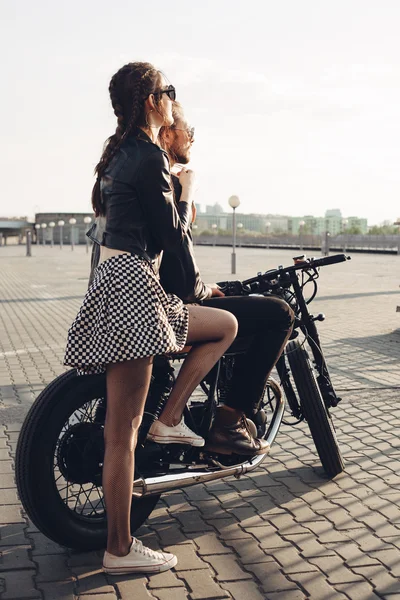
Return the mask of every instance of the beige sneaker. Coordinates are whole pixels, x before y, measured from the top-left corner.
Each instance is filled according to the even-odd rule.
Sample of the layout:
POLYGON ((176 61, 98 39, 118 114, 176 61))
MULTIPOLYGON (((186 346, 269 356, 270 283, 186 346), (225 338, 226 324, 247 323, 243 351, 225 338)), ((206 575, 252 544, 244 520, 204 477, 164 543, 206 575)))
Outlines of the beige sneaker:
POLYGON ((181 443, 199 447, 204 446, 205 442, 204 438, 203 438, 192 431, 185 423, 183 416, 180 423, 175 426, 167 426, 158 420, 154 421, 149 430, 147 438, 155 442, 162 444, 181 443))
POLYGON ((109 574, 151 573, 159 573, 170 569, 177 564, 177 558, 174 554, 154 551, 147 547, 140 541, 133 537, 131 546, 129 552, 126 556, 119 557, 111 554, 106 551, 103 560, 103 570, 109 574))

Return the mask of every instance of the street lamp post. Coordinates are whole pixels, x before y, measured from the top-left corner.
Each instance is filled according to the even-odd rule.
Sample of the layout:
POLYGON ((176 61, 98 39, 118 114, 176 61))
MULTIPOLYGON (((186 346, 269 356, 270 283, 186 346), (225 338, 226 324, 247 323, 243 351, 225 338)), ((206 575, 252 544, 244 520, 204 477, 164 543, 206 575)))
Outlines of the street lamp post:
POLYGON ((234 274, 236 273, 236 213, 236 209, 240 204, 240 200, 238 196, 234 195, 229 198, 228 202, 230 206, 233 210, 232 231, 232 243, 231 266, 231 273, 234 274))
POLYGON ((31 238, 32 236, 31 231, 32 230, 28 229, 26 231, 26 256, 30 257, 31 255, 31 238))
MULTIPOLYGON (((88 232, 89 228, 89 226, 92 220, 91 217, 87 216, 85 217, 84 218, 84 222, 86 225, 86 233, 88 232)), ((89 242, 89 238, 86 234, 86 253, 90 252, 89 251, 89 246, 90 240, 89 242)))
POLYGON ((46 242, 45 239, 45 231, 47 227, 47 225, 46 223, 42 223, 41 225, 42 231, 42 243, 44 246, 46 242))
POLYGON ((54 246, 54 232, 55 222, 51 221, 50 223, 49 221, 50 235, 50 240, 51 248, 55 247, 54 246))
POLYGON ((60 220, 58 221, 59 231, 59 240, 60 250, 62 250, 63 246, 63 227, 65 224, 66 223, 62 220, 60 220))
POLYGON ((304 250, 303 249, 303 230, 305 223, 304 219, 299 222, 299 243, 300 251, 304 250))
POLYGON ((348 219, 343 218, 345 219, 342 220, 343 238, 343 253, 347 252, 346 251, 347 239, 346 227, 347 229, 348 219))
POLYGON ((269 231, 271 224, 268 220, 265 224, 266 230, 267 241, 266 246, 268 250, 269 248, 269 231))
POLYGON ((38 223, 35 224, 36 236, 36 244, 38 245, 40 244, 39 231, 41 227, 42 226, 38 223))
POLYGON ((216 244, 217 230, 217 224, 213 223, 211 226, 212 229, 214 233, 213 236, 213 246, 217 245, 216 244))
POLYGON ((238 244, 240 248, 241 246, 241 240, 242 242, 240 235, 239 235, 242 231, 243 227, 244 227, 242 223, 238 223, 237 225, 237 229, 240 230, 237 232, 239 237, 238 244))
POLYGON ((71 251, 75 250, 74 249, 74 225, 76 224, 76 220, 75 218, 71 218, 69 219, 70 229, 70 237, 71 251))

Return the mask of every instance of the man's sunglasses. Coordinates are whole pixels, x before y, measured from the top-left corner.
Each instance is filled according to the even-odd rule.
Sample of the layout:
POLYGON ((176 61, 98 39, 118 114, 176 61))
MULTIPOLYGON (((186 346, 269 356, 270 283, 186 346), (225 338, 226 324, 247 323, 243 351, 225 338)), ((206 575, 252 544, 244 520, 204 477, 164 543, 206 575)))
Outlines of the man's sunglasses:
POLYGON ((169 85, 168 87, 159 91, 154 93, 154 96, 160 96, 165 93, 170 99, 171 101, 175 101, 176 99, 176 91, 174 86, 173 85, 169 85))
POLYGON ((190 140, 193 140, 194 138, 195 128, 193 127, 189 127, 182 129, 183 128, 178 128, 174 126, 171 126, 171 128, 179 131, 185 131, 187 134, 190 140))

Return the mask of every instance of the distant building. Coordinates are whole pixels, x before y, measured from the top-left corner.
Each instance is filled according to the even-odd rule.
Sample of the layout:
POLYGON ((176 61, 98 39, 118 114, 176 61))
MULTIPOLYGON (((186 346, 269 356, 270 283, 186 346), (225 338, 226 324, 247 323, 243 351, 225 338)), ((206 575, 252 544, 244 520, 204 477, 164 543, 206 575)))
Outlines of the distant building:
POLYGON ((353 227, 359 229, 361 234, 367 234, 368 232, 368 224, 367 219, 356 217, 349 217, 348 216, 347 221, 346 229, 353 228, 353 227))

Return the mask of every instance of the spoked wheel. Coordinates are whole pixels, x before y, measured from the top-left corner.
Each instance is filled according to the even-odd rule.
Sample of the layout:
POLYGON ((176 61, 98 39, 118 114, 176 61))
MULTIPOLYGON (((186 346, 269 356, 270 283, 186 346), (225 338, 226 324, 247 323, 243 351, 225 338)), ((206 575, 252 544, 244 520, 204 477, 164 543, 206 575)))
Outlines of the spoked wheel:
POLYGON ((301 408, 308 425, 324 470, 331 478, 344 471, 344 463, 336 437, 333 423, 320 392, 309 357, 305 349, 299 344, 298 340, 292 340, 287 345, 285 351, 288 360, 300 401, 301 408))
MULTIPOLYGON (((105 548, 107 539, 107 519, 101 483, 104 448, 103 436, 105 412, 105 377, 100 375, 88 376, 77 376, 74 369, 63 374, 46 387, 32 406, 25 420, 18 441, 16 455, 16 481, 22 503, 28 515, 42 533, 59 544, 75 549, 85 551, 105 548)), ((131 514, 131 531, 133 532, 143 523, 153 510, 160 496, 152 496, 133 500, 131 514)))

